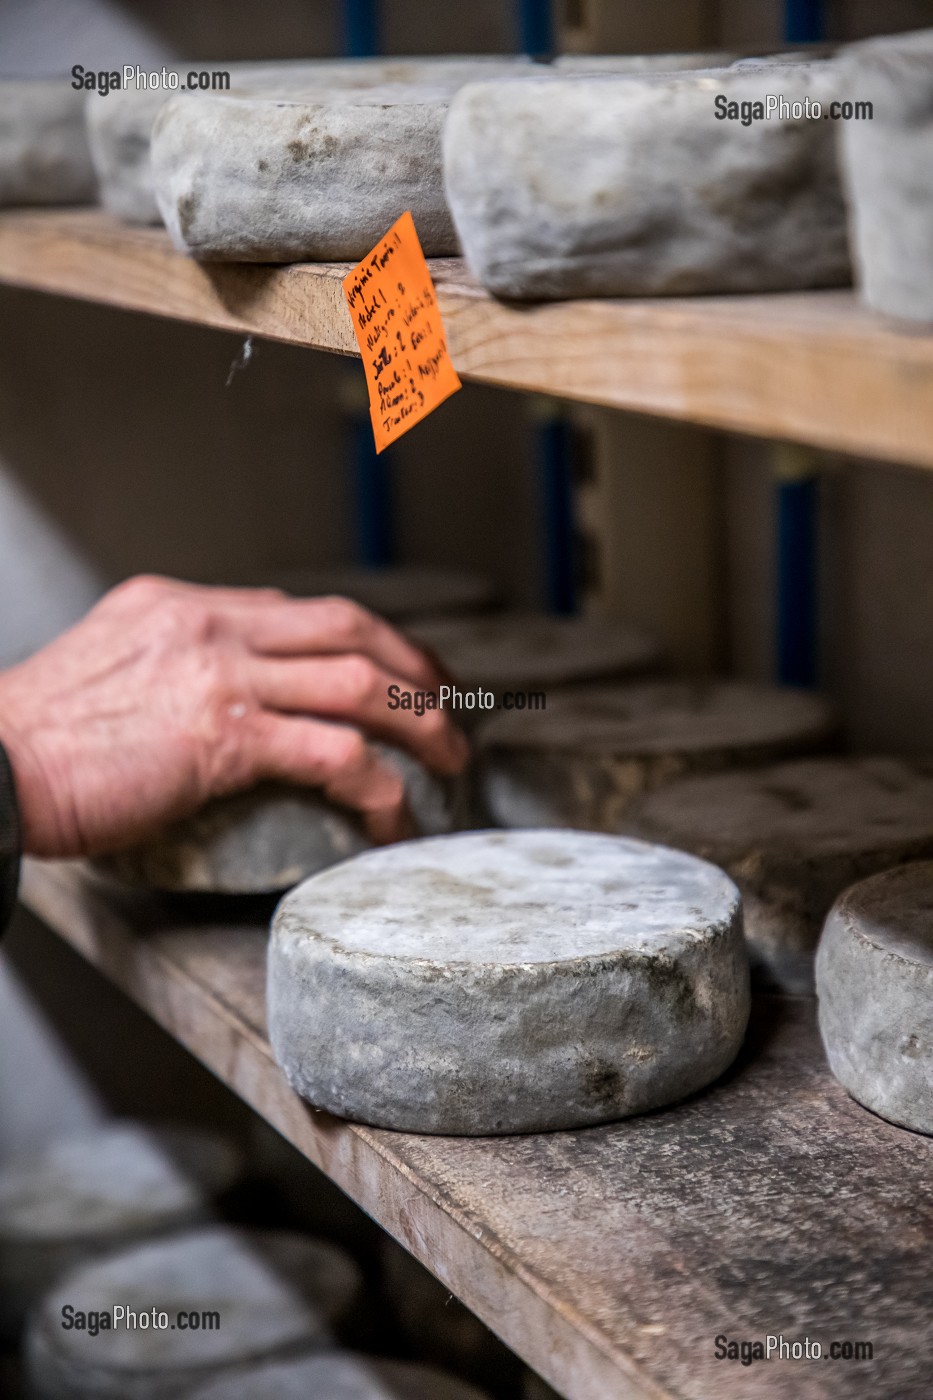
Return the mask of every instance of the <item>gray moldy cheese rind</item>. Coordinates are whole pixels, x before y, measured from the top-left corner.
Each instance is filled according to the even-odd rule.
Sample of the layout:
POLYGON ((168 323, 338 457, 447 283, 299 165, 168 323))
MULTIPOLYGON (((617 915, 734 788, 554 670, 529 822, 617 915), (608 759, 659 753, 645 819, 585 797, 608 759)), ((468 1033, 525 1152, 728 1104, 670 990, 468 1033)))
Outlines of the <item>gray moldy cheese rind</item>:
POLYGON ((232 1185, 242 1166, 238 1152, 225 1140, 211 1133, 187 1128, 116 1122, 53 1140, 42 1149, 10 1161, 0 1171, 0 1336, 9 1339, 17 1333, 30 1306, 67 1270, 97 1254, 128 1242, 193 1224, 210 1216, 212 1199, 232 1185))
POLYGON ((828 105, 837 91, 832 63, 747 71, 736 70, 668 75, 559 76, 510 84, 487 82, 468 85, 454 97, 443 140, 447 194, 467 262, 484 285, 499 297, 520 299, 774 291, 846 284, 850 279, 845 212, 830 121, 780 118, 743 123, 719 118, 715 101, 761 103, 777 90, 791 103, 809 98, 828 105))
POLYGON ((302 596, 346 596, 380 616, 396 621, 406 621, 420 617, 478 612, 491 606, 496 600, 495 588, 491 581, 479 574, 417 565, 378 569, 372 568, 334 567, 327 569, 296 568, 278 571, 269 581, 291 593, 302 596))
POLYGON ((368 842, 353 815, 328 802, 318 791, 266 785, 245 793, 213 801, 196 814, 179 821, 145 844, 94 860, 94 869, 104 876, 130 887, 180 893, 258 894, 282 890, 321 868, 367 848, 368 842))
POLYGON ((251 1368, 234 1377, 207 1386, 191 1395, 190 1400, 488 1400, 485 1394, 471 1385, 433 1367, 364 1355, 334 1352, 251 1368))
MULTIPOLYGON (((370 844, 355 813, 331 803, 317 790, 269 783, 241 794, 213 801, 196 814, 172 825, 152 841, 93 861, 98 873, 127 886, 177 893, 252 894, 278 892, 332 864, 367 849, 370 844)), ((434 778, 420 763, 400 751, 381 748, 382 755, 400 769, 405 779, 407 797, 417 829, 424 834, 443 833, 457 825, 466 800, 461 781, 434 778)))
POLYGON ((642 801, 630 813, 631 827, 645 839, 660 840, 711 861, 726 870, 741 890, 746 934, 755 971, 762 980, 794 994, 814 992, 814 956, 823 921, 840 891, 861 878, 905 860, 933 855, 933 767, 890 758, 824 758, 775 765, 749 772, 686 779, 642 801))
POLYGON ((631 73, 635 74, 658 73, 668 74, 673 72, 717 69, 731 65, 739 56, 733 52, 718 50, 715 51, 638 54, 593 54, 575 53, 558 55, 552 63, 555 74, 563 75, 631 73))
POLYGON ((440 619, 414 624, 409 630, 414 641, 430 647, 461 685, 486 686, 497 692, 509 687, 558 686, 577 681, 604 678, 648 669, 659 660, 660 648, 652 638, 632 625, 594 619, 568 619, 539 614, 509 613, 482 618, 440 619))
POLYGON ((90 152, 97 178, 101 203, 116 217, 128 223, 157 224, 161 222, 153 188, 150 161, 151 130, 154 119, 168 95, 162 90, 114 89, 103 99, 98 92, 90 94, 85 98, 84 118, 90 152))
POLYGON ((635 799, 690 773, 758 764, 827 745, 835 728, 835 714, 826 701, 808 692, 736 682, 658 681, 570 688, 552 695, 544 711, 502 712, 480 731, 479 775, 485 803, 495 822, 506 827, 541 825, 614 832, 629 831, 629 809, 635 799))
POLYGON ((837 51, 834 45, 817 43, 807 48, 754 56, 749 55, 739 58, 729 66, 737 71, 765 68, 778 68, 788 66, 799 66, 827 60, 833 57, 837 51))
POLYGON ((296 1234, 217 1227, 178 1235, 107 1256, 64 1277, 32 1315, 27 1333, 26 1354, 30 1393, 40 1400, 180 1400, 209 1379, 235 1375, 240 1367, 334 1344, 330 1328, 346 1316, 359 1297, 363 1280, 355 1263, 336 1246, 296 1234), (91 1330, 62 1328, 64 1306, 86 1313, 111 1311, 117 1302, 138 1313, 166 1312, 171 1322, 179 1312, 219 1312, 220 1327, 199 1329, 169 1328, 91 1330))
POLYGON ((406 210, 410 210, 426 255, 448 255, 457 252, 457 241, 443 191, 441 133, 449 103, 448 92, 411 89, 332 94, 320 98, 217 97, 206 103, 175 96, 160 111, 153 126, 151 161, 158 207, 176 248, 204 260, 278 262, 302 260, 356 260, 362 258, 406 210))
POLYGON ((868 304, 880 311, 910 319, 933 320, 933 28, 916 33, 870 40, 844 51, 840 60, 841 96, 855 103, 871 103, 871 119, 855 119, 840 123, 841 158, 849 203, 852 249, 860 291, 868 304))
POLYGON ((268 1015, 272 1048, 292 1087, 311 1103, 343 1117, 402 1131, 480 1136, 582 1127, 653 1109, 680 1100, 713 1080, 731 1063, 741 1043, 749 1010, 748 971, 737 890, 722 872, 690 856, 637 842, 579 832, 477 832, 404 844, 368 853, 305 882, 282 901, 274 918, 268 958, 268 1015))
MULTIPOLYGON (((102 202, 119 218, 129 223, 158 224, 161 220, 153 186, 150 156, 152 129, 156 116, 172 94, 163 89, 126 87, 113 90, 103 100, 97 92, 86 97, 85 116, 90 151, 99 182, 102 202)), ((214 65, 215 71, 227 71, 230 82, 229 92, 235 93, 273 88, 286 91, 293 85, 349 86, 348 66, 362 86, 367 86, 367 76, 373 71, 366 65, 334 63, 333 69, 324 61, 214 65)), ((194 90, 187 98, 201 100, 216 96, 218 92, 194 90)), ((191 63, 178 65, 181 73, 191 70, 191 63)))
POLYGON ((705 72, 727 68, 734 69, 798 65, 830 57, 834 51, 831 45, 815 44, 806 48, 762 55, 740 54, 734 51, 716 50, 687 52, 637 54, 591 54, 577 53, 560 55, 553 60, 553 72, 562 75, 604 74, 667 75, 686 72, 705 72))
POLYGON ((933 861, 928 860, 881 872, 850 887, 838 899, 827 919, 817 953, 816 970, 820 1030, 832 1073, 858 1102, 892 1123, 933 1135, 933 861))
POLYGON ((67 78, 51 79, 0 79, 0 205, 60 205, 93 203, 96 196, 96 181, 84 127, 82 96, 71 88, 67 78))
MULTIPOLYGON (((320 95, 333 91, 428 83, 454 88, 462 83, 524 66, 522 59, 490 56, 464 56, 444 58, 403 58, 301 60, 272 63, 196 63, 195 68, 229 72, 231 95, 273 91, 284 95, 309 88, 320 95)), ((104 100, 95 92, 86 97, 85 116, 89 142, 104 204, 118 217, 130 223, 160 223, 160 215, 154 192, 150 156, 152 126, 157 115, 171 94, 161 89, 124 88, 109 92, 104 100)), ((218 93, 195 91, 186 95, 197 100, 215 97, 218 93)), ((176 69, 184 79, 193 65, 179 62, 176 69)))

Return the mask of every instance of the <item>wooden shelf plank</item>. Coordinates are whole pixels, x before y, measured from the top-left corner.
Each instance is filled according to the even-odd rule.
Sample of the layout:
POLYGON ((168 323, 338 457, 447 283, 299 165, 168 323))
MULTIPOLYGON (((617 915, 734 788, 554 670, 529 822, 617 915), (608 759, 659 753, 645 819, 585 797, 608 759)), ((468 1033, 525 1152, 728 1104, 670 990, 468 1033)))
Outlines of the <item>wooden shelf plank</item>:
POLYGON ((195 916, 153 899, 126 899, 89 880, 78 864, 26 862, 21 890, 27 905, 246 1100, 434 1272, 511 1346, 573 1400, 926 1400, 933 1367, 933 1333, 928 1325, 933 1217, 933 1141, 889 1126, 851 1101, 826 1069, 809 1000, 758 1003, 747 1047, 737 1066, 711 1090, 673 1109, 588 1131, 493 1139, 431 1138, 373 1130, 315 1113, 289 1090, 270 1053, 264 1021, 265 921, 235 922, 217 912, 195 916), (875 1349, 873 1361, 739 1363, 715 1360, 713 1339, 722 1332, 739 1341, 781 1334, 787 1341, 869 1341, 875 1349))
MULTIPOLYGON (((474 284, 458 259, 441 259, 433 265, 453 357, 462 377, 501 386, 533 391, 933 468, 933 333, 892 324, 862 308, 851 292, 562 303, 522 307, 497 303, 474 284)), ((345 265, 299 264, 280 267, 237 264, 200 265, 174 252, 163 230, 122 227, 100 211, 24 211, 0 214, 0 281, 344 354, 357 351, 340 284, 345 265)))

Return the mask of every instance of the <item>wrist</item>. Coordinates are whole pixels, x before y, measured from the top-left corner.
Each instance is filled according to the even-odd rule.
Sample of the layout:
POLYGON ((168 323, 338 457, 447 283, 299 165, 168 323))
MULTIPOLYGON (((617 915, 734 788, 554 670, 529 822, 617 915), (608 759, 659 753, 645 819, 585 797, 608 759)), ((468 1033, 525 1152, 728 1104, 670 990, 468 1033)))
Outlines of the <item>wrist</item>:
POLYGON ((64 854, 66 845, 51 786, 32 744, 4 717, 0 722, 0 744, 5 760, 9 786, 15 806, 19 854, 42 855, 46 856, 64 854))

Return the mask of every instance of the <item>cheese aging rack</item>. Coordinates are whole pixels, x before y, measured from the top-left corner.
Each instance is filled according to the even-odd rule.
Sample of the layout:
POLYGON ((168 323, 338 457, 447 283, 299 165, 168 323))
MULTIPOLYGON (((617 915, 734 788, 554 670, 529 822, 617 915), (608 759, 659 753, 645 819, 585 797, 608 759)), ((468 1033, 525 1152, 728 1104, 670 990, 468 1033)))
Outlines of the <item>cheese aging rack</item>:
MULTIPOLYGON (((930 1139, 899 1130, 861 1109, 831 1077, 819 1041, 811 999, 760 998, 747 1051, 712 1089, 676 1108, 581 1132, 494 1139, 429 1138, 370 1129, 317 1114, 288 1088, 272 1057, 264 1024, 265 925, 199 920, 154 897, 126 898, 94 884, 75 863, 28 861, 20 894, 28 907, 330 1177, 569 1400, 818 1400, 865 1396, 869 1381, 857 1362, 737 1364, 717 1356, 716 1338, 812 1337, 823 1343, 868 1340, 884 1364, 872 1393, 880 1400, 918 1394, 933 1368, 926 1267, 933 1212, 930 1139), (662 1168, 677 1163, 676 1191, 662 1168)), ((933 467, 933 336, 874 316, 849 292, 504 306, 483 293, 456 258, 432 263, 455 368, 466 379, 925 468, 933 467)), ((27 211, 0 214, 0 283, 347 355, 357 352, 341 285, 343 265, 201 266, 174 252, 163 231, 122 228, 101 211, 27 211)))

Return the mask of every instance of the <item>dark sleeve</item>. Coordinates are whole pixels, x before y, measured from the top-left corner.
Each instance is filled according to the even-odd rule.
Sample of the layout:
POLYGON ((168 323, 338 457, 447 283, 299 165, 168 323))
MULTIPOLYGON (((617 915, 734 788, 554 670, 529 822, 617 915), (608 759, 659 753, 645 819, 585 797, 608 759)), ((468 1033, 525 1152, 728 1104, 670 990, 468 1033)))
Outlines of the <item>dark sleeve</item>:
POLYGON ((21 834, 19 812, 14 778, 11 765, 5 749, 0 744, 0 935, 4 931, 10 919, 17 898, 21 850, 21 834))

